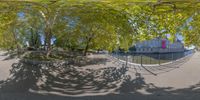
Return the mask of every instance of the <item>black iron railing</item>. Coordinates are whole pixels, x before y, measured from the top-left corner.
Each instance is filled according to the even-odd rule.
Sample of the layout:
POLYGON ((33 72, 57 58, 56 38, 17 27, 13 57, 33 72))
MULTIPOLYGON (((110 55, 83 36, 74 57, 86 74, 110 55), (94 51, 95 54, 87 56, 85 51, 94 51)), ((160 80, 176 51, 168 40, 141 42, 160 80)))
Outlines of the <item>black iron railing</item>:
POLYGON ((183 52, 179 52, 161 53, 138 53, 134 52, 122 53, 116 52, 111 54, 111 58, 114 62, 116 64, 120 67, 125 67, 130 69, 134 69, 133 72, 138 73, 149 74, 156 75, 160 73, 168 72, 169 71, 177 68, 189 60, 192 55, 194 54, 194 50, 188 50, 183 52))
POLYGON ((111 55, 117 59, 124 61, 126 61, 130 63, 141 64, 141 65, 146 64, 159 64, 159 65, 164 63, 176 61, 177 60, 185 57, 194 53, 194 50, 187 50, 183 52, 177 52, 161 53, 143 53, 129 52, 125 53, 121 52, 115 52, 111 54, 111 55))

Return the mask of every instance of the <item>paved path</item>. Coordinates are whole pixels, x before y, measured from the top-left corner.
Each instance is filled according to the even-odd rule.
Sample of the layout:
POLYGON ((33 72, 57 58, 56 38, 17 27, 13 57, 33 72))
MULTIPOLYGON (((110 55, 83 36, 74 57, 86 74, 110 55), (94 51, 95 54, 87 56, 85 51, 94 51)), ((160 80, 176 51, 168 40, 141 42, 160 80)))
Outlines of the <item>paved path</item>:
POLYGON ((146 82, 150 83, 154 83, 154 85, 161 87, 172 87, 177 89, 178 88, 186 88, 192 85, 194 85, 200 82, 200 54, 199 52, 195 54, 190 58, 190 60, 185 63, 177 68, 168 72, 160 74, 156 76, 145 75, 144 77, 146 82))
POLYGON ((13 59, 5 60, 8 56, 3 54, 7 53, 5 52, 0 51, 0 80, 4 80, 8 78, 9 76, 9 72, 10 74, 9 70, 11 69, 12 64, 18 61, 17 59, 13 59))
MULTIPOLYGON (((103 93, 105 90, 102 89, 103 92, 97 89, 97 92, 92 94, 85 94, 80 96, 72 95, 74 96, 69 96, 53 94, 42 94, 26 92, 24 93, 1 93, 0 91, 0 100, 199 100, 200 96, 200 53, 198 52, 191 57, 189 61, 188 61, 178 68, 175 69, 168 72, 163 73, 156 75, 158 76, 150 75, 137 74, 130 72, 129 70, 127 74, 131 76, 132 79, 127 79, 124 83, 122 80, 122 84, 117 88, 119 88, 118 92, 112 92, 107 94, 103 93), (99 95, 98 92, 102 92, 99 95)), ((1 61, 6 57, 0 56, 0 80, 5 79, 9 76, 9 69, 12 64, 13 63, 18 60, 14 59, 11 60, 1 61)), ((51 92, 55 92, 53 91, 48 91, 51 92)))

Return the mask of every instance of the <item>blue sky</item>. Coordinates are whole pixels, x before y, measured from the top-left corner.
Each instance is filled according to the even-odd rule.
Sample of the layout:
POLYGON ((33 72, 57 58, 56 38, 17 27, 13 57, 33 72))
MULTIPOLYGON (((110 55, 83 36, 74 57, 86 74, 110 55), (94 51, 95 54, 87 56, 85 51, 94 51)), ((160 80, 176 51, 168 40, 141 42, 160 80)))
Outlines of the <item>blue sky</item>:
POLYGON ((21 19, 24 19, 25 17, 25 13, 24 12, 20 12, 16 15, 21 19))

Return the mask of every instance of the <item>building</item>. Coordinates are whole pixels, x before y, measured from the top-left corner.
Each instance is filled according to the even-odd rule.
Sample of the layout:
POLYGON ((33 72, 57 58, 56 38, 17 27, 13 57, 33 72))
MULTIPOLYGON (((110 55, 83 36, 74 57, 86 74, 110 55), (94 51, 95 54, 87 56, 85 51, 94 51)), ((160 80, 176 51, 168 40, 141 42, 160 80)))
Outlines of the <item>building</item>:
MULTIPOLYGON (((154 38, 154 39, 141 42, 136 43, 135 46, 135 51, 133 52, 142 53, 160 53, 175 52, 183 52, 185 50, 184 47, 183 43, 179 40, 178 40, 173 43, 172 43, 167 39, 158 38, 154 38)), ((134 51, 129 51, 132 52, 134 51)))

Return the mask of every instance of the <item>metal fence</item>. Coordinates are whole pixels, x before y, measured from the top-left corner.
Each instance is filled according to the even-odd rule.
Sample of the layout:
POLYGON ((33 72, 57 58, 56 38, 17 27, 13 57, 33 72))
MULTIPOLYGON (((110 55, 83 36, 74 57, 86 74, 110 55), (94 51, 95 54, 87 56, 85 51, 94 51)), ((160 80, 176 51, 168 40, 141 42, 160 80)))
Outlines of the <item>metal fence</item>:
POLYGON ((187 50, 183 52, 177 52, 161 53, 143 53, 129 52, 125 53, 121 52, 116 52, 112 53, 112 56, 120 60, 122 60, 130 63, 141 64, 141 65, 146 64, 160 64, 170 62, 172 62, 184 57, 194 53, 194 50, 187 50))

